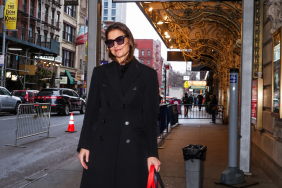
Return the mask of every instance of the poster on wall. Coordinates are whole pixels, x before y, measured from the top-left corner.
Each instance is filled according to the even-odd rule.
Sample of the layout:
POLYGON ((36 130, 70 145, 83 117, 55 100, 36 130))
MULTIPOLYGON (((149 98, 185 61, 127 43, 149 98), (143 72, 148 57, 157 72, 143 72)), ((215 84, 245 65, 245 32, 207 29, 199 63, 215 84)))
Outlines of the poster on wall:
POLYGON ((258 80, 253 80, 252 89, 252 112, 251 116, 252 118, 252 122, 255 126, 257 123, 257 102, 258 86, 258 80))
POLYGON ((18 0, 5 0, 5 6, 4 17, 5 25, 7 30, 16 30, 17 28, 17 20, 18 4, 18 0))

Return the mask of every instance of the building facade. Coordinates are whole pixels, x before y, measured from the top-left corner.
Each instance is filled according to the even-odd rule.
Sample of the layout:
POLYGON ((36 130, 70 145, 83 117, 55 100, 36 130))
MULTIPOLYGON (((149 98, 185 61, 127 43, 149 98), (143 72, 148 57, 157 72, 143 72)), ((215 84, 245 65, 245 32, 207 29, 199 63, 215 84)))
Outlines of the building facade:
MULTIPOLYGON (((19 0, 18 3, 16 31, 7 31, 5 41, 5 59, 4 78, 2 85, 6 86, 10 91, 14 89, 38 89, 50 86, 54 87, 55 73, 58 69, 60 63, 59 53, 60 44, 61 16, 61 9, 62 5, 60 0, 47 1, 39 0, 19 0), (48 71, 43 74, 42 69, 48 71)), ((3 28, 3 24, 1 21, 1 36, 1 45, 2 47, 3 28)), ((0 4, 5 5, 5 1, 1 0, 0 4)))
POLYGON ((110 21, 126 23, 126 3, 113 3, 112 0, 102 0, 102 21, 110 21))
POLYGON ((158 75, 159 88, 162 84, 162 72, 163 60, 161 56, 161 43, 159 40, 147 39, 135 39, 135 41, 137 48, 139 51, 139 57, 140 63, 144 64, 152 68, 157 71, 158 75))

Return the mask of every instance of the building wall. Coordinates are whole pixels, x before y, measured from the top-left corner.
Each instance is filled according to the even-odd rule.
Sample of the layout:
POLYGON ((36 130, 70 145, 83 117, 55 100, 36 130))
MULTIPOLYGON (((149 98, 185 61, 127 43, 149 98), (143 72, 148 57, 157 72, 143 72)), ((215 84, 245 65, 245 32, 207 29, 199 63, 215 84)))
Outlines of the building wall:
MULTIPOLYGON (((271 20, 268 18, 269 4, 264 2, 263 19, 263 55, 262 59, 263 69, 263 80, 264 84, 263 97, 263 120, 262 125, 263 129, 262 131, 252 128, 252 150, 251 152, 252 160, 262 168, 267 174, 278 186, 278 187, 282 187, 282 134, 281 130, 282 124, 282 120, 278 118, 272 116, 271 110, 272 98, 272 59, 273 55, 272 44, 272 32, 271 34, 272 25, 271 20)), ((260 2, 263 3, 263 1, 260 2)))
POLYGON ((142 63, 152 68, 157 71, 158 75, 159 88, 162 84, 162 69, 163 61, 161 57, 161 42, 157 40, 149 39, 135 39, 136 47, 138 48, 139 52, 139 57, 140 63, 142 63), (148 54, 148 51, 150 51, 150 54, 148 54), (148 64, 148 60, 150 61, 148 64), (143 53, 144 51, 144 55, 143 53))
POLYGON ((112 0, 102 0, 102 21, 112 21, 126 23, 126 3, 112 3, 112 0))

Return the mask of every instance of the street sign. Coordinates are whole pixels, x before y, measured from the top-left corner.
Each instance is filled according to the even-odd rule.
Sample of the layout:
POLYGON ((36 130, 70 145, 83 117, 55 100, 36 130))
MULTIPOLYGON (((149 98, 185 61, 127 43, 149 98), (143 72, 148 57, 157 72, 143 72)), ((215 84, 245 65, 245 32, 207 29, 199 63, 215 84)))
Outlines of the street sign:
POLYGON ((165 69, 168 70, 169 70, 169 65, 165 65, 165 69))
POLYGON ((0 55, 0 66, 4 66, 4 55, 0 55))
POLYGON ((189 80, 189 76, 183 76, 183 80, 189 80))
POLYGON ((188 81, 185 81, 184 84, 184 88, 189 88, 189 84, 188 81))

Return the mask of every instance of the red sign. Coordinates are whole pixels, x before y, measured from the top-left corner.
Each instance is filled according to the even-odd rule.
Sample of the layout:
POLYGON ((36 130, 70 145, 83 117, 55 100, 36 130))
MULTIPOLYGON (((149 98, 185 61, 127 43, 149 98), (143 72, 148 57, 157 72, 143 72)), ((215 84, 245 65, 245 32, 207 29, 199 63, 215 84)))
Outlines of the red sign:
MULTIPOLYGON (((257 116, 257 95, 258 89, 257 84, 258 86, 258 80, 253 80, 252 93, 252 120, 255 120, 256 120, 257 116)), ((252 122, 255 124, 255 122, 253 121, 252 122)))
POLYGON ((165 69, 168 70, 169 70, 169 65, 165 65, 165 69))

